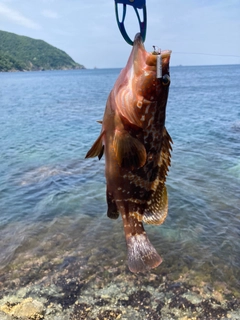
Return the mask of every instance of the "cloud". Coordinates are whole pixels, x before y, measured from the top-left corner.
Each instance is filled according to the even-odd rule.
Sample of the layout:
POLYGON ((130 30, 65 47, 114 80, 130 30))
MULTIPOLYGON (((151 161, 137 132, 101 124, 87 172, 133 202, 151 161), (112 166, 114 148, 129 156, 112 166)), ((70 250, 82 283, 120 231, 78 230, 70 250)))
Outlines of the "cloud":
POLYGON ((43 16, 49 18, 54 19, 58 19, 59 17, 58 13, 55 12, 50 10, 43 10, 42 13, 43 16))
POLYGON ((1 16, 9 20, 13 21, 18 24, 31 29, 41 29, 41 26, 33 21, 29 19, 17 11, 12 9, 5 5, 0 3, 0 16, 1 16))

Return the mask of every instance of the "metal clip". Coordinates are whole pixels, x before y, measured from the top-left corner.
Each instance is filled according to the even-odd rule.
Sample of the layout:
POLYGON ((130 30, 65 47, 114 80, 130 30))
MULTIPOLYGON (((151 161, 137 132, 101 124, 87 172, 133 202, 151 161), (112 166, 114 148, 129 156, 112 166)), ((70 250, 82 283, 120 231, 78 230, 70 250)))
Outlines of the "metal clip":
POLYGON ((157 70, 157 79, 163 78, 162 77, 162 59, 161 52, 159 49, 159 54, 157 56, 157 65, 156 70, 157 68, 156 72, 157 70))
POLYGON ((142 36, 142 40, 144 43, 146 36, 147 22, 146 1, 147 0, 115 0, 115 12, 118 25, 120 31, 123 37, 128 44, 133 45, 133 41, 130 38, 127 33, 124 25, 124 21, 126 16, 126 13, 127 5, 131 5, 134 9, 139 23, 141 38, 142 36), (120 21, 119 19, 118 4, 123 4, 123 9, 122 20, 120 21), (142 9, 143 11, 143 21, 141 21, 138 9, 142 9))

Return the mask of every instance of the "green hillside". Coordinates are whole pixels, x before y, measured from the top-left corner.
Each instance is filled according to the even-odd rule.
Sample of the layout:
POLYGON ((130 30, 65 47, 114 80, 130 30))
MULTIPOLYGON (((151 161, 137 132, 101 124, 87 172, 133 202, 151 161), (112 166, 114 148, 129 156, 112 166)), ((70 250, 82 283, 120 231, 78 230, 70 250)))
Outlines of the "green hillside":
POLYGON ((24 71, 47 70, 74 69, 82 69, 85 67, 77 63, 68 55, 63 51, 52 46, 42 40, 38 40, 23 36, 16 35, 16 34, 3 31, 0 31, 0 71, 24 71))

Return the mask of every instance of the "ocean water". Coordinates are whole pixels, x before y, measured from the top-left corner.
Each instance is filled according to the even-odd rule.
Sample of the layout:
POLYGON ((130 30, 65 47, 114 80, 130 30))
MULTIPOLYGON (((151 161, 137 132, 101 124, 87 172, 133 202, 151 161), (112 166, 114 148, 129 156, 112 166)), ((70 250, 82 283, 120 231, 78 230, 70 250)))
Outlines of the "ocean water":
MULTIPOLYGON (((53 263, 52 272, 56 272, 54 268, 68 258, 81 259, 85 265, 92 259, 92 268, 103 264, 106 268, 118 263, 126 266, 126 248, 121 218, 114 222, 106 217, 104 159, 84 159, 86 153, 100 133, 100 125, 95 121, 102 119, 107 97, 120 71, 119 69, 93 70, 57 71, 0 74, 0 259, 0 279, 2 283, 19 278, 32 261, 37 261, 39 266, 47 261, 53 263)), ((160 226, 145 226, 149 237, 164 261, 156 272, 166 272, 180 274, 186 271, 196 277, 212 283, 223 282, 227 287, 236 291, 240 290, 240 111, 240 65, 223 66, 171 67, 171 83, 167 111, 166 127, 173 140, 172 164, 167 181, 169 200, 169 212, 165 223, 160 226)), ((40 278, 44 276, 40 271, 35 275, 40 278)))

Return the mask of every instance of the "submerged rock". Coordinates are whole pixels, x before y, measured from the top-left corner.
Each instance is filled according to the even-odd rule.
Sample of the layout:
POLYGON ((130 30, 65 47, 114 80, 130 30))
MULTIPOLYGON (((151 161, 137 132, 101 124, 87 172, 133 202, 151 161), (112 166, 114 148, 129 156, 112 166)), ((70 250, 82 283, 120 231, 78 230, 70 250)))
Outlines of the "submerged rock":
POLYGON ((43 304, 40 302, 31 298, 27 298, 18 303, 12 303, 8 302, 2 306, 0 308, 1 311, 8 315, 10 315, 18 318, 40 320, 44 318, 43 316, 44 308, 43 304))
POLYGON ((12 319, 11 316, 1 311, 0 312, 0 319, 3 320, 11 320, 12 319))

